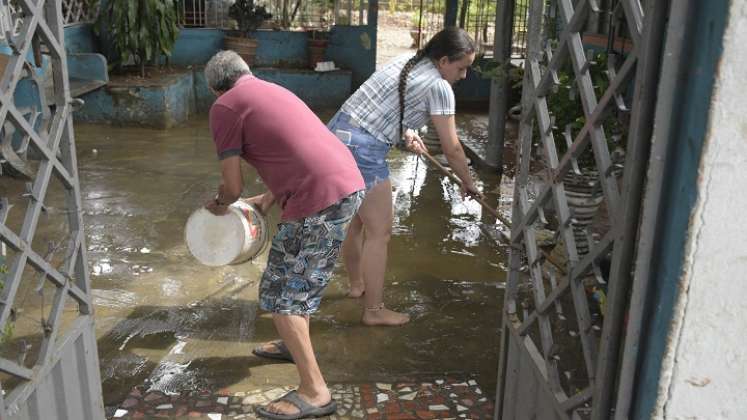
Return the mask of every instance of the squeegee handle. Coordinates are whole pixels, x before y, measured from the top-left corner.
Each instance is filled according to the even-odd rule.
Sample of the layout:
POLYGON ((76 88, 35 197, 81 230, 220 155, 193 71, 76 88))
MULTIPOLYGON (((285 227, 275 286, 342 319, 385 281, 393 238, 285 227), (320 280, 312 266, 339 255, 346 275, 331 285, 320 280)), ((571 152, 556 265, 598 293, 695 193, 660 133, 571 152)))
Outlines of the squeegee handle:
MULTIPOLYGON (((426 150, 421 154, 424 156, 442 172, 450 178, 451 180, 460 185, 462 184, 462 181, 451 171, 445 167, 434 158, 426 150)), ((506 218, 499 214, 497 210, 487 203, 482 196, 476 195, 471 195, 471 197, 477 201, 492 215, 502 222, 505 226, 510 227, 510 222, 506 218)))

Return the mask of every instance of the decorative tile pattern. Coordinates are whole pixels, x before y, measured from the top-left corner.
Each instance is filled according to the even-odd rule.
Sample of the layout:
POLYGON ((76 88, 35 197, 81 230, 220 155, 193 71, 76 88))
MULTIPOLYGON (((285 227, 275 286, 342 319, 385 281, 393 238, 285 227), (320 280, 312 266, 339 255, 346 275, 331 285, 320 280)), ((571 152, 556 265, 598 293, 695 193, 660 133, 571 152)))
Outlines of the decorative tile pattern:
MULTIPOLYGON (((338 404, 338 411, 329 420, 358 419, 387 420, 476 419, 492 419, 494 404, 484 396, 476 381, 472 380, 464 381, 446 377, 432 382, 367 383, 359 385, 337 384, 330 386, 331 394, 338 404)), ((256 419, 255 406, 263 405, 281 396, 294 387, 287 386, 242 392, 228 393, 224 390, 212 392, 206 390, 194 391, 172 396, 156 391, 147 391, 142 387, 136 387, 114 412, 114 419, 159 418, 243 419, 256 419)))

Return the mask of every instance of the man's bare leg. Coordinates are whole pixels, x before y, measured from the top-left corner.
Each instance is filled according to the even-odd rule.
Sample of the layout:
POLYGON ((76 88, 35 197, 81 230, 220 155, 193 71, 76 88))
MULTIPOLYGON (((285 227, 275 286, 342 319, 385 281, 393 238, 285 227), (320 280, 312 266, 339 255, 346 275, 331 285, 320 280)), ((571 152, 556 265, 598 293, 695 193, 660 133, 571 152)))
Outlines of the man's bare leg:
MULTIPOLYGON (((278 332, 294 359, 300 378, 300 384, 297 391, 301 398, 313 406, 320 407, 328 404, 331 400, 331 396, 317 363, 311 343, 309 329, 309 316, 273 314, 273 322, 278 332)), ((267 410, 275 413, 288 414, 294 414, 299 412, 297 407, 285 401, 279 401, 268 404, 267 410)))

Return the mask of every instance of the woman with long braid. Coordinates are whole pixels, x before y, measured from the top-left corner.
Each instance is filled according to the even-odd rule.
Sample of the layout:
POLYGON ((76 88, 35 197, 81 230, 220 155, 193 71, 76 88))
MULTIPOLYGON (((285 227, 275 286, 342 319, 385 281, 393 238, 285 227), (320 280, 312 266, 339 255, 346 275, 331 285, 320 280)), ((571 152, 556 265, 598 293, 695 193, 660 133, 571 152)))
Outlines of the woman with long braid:
POLYGON ((445 155, 451 167, 462 182, 462 194, 478 194, 468 169, 465 155, 457 136, 455 125, 455 102, 452 84, 466 77, 466 71, 475 59, 474 43, 463 29, 447 28, 438 33, 412 57, 400 57, 372 75, 343 105, 327 126, 350 148, 365 181, 367 192, 361 207, 351 223, 347 237, 343 245, 343 255, 350 282, 349 297, 363 297, 363 311, 362 322, 367 325, 401 325, 409 321, 409 315, 384 308, 383 291, 388 246, 393 218, 391 186, 386 156, 391 147, 403 144, 412 152, 421 153, 426 149, 415 130, 424 126, 430 117, 436 130, 445 155))

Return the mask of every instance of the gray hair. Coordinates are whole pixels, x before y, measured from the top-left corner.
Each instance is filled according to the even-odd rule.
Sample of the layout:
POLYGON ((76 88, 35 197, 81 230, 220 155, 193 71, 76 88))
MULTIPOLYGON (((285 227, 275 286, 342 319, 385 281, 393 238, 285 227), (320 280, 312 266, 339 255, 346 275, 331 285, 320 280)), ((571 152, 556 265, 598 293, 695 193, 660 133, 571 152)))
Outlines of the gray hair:
POLYGON ((249 67, 245 61, 235 52, 230 50, 225 50, 217 52, 208 62, 204 71, 208 86, 212 89, 218 92, 225 92, 232 88, 235 82, 243 75, 251 74, 249 67))

